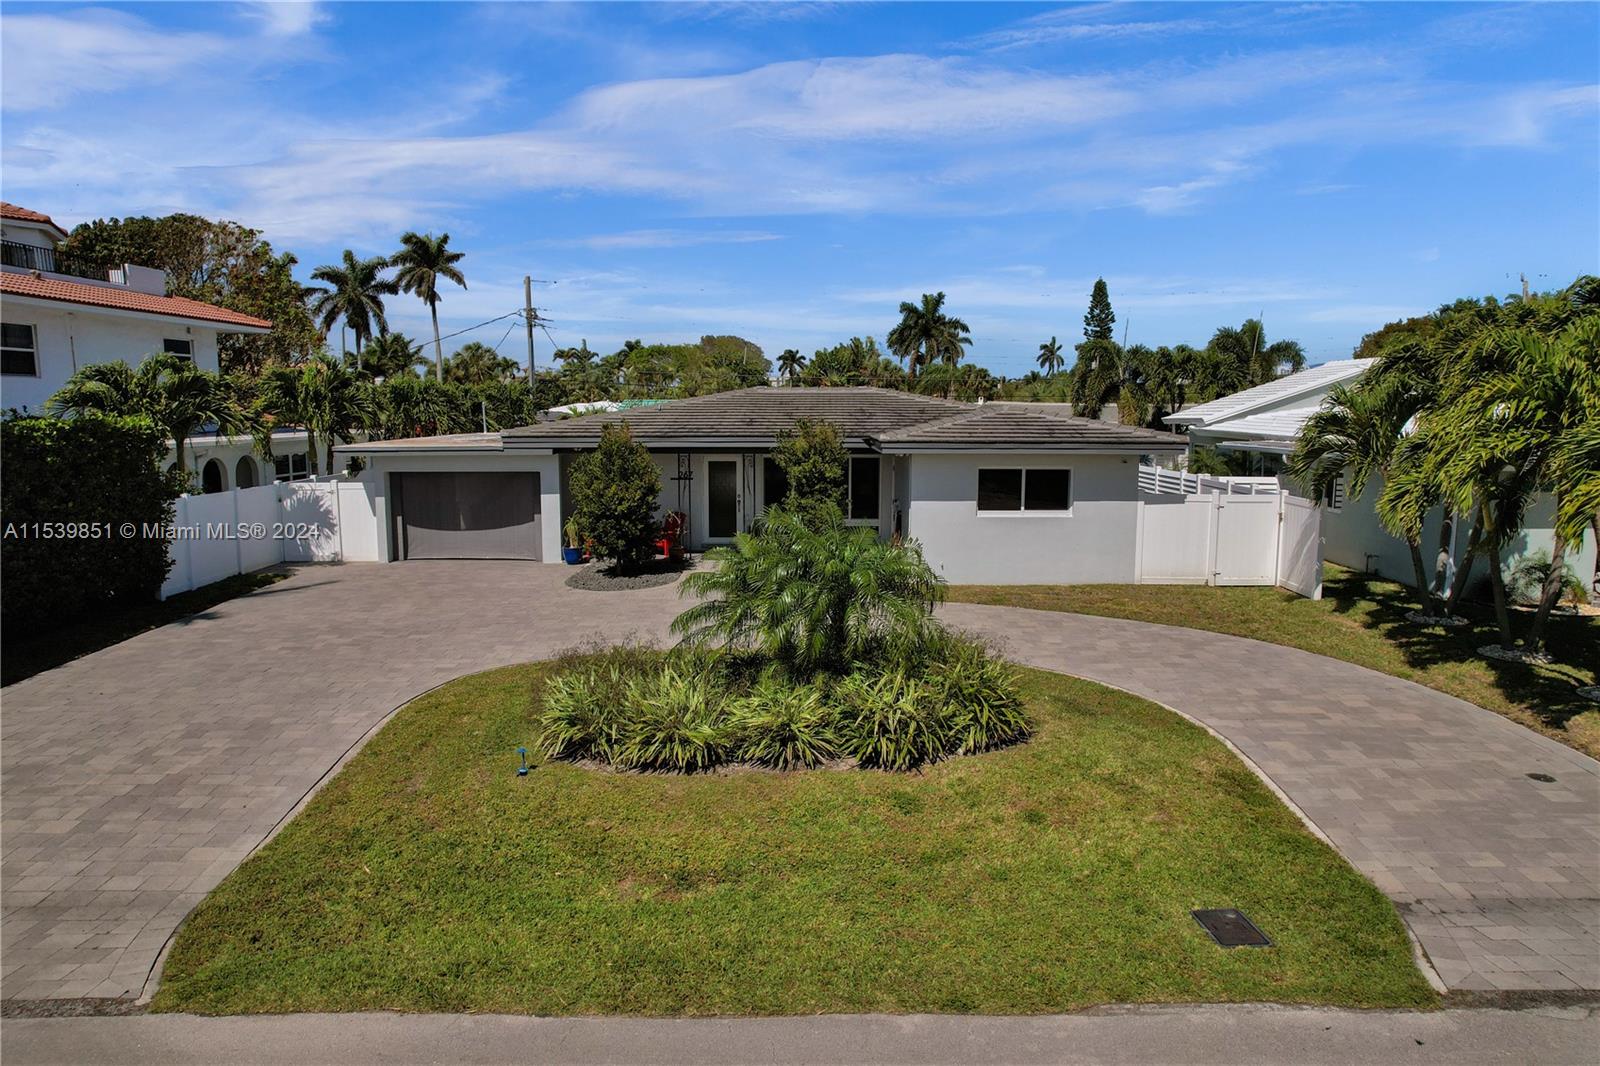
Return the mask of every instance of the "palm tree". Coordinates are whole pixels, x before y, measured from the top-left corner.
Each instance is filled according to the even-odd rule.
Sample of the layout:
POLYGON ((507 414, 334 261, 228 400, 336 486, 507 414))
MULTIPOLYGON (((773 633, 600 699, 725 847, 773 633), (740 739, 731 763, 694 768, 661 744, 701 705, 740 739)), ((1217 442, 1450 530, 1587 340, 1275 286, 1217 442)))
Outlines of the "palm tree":
POLYGON ((494 382, 508 380, 518 372, 519 366, 514 360, 501 356, 497 350, 482 343, 474 341, 463 346, 446 363, 446 376, 450 382, 471 386, 481 386, 494 382))
POLYGON ((1120 398, 1124 372, 1124 353, 1122 347, 1112 340, 1091 339, 1077 345, 1078 358, 1071 375, 1070 392, 1073 414, 1095 419, 1104 405, 1120 398))
POLYGON ((447 386, 432 378, 407 376, 385 382, 379 393, 378 430, 385 439, 395 439, 444 434, 465 430, 472 423, 456 398, 460 391, 452 386, 447 386))
POLYGON ((945 294, 941 292, 934 294, 923 294, 920 305, 902 301, 899 310, 902 319, 889 333, 886 338, 890 352, 907 364, 910 380, 914 382, 919 369, 942 361, 953 367, 961 360, 964 347, 971 344, 970 329, 963 320, 943 314, 945 294))
POLYGON ((440 296, 438 286, 440 280, 452 281, 466 289, 465 278, 456 265, 466 254, 449 251, 449 234, 445 233, 436 238, 431 233, 424 235, 408 232, 401 237, 402 249, 390 260, 399 270, 396 280, 404 291, 417 295, 429 307, 435 339, 435 363, 443 381, 443 358, 437 311, 440 296))
MULTIPOLYGON (((1422 480, 1395 480, 1394 473, 1409 424, 1424 402, 1423 392, 1399 378, 1384 378, 1352 386, 1338 385, 1331 389, 1322 406, 1304 424, 1296 448, 1287 461, 1287 470, 1318 500, 1330 497, 1334 484, 1348 471, 1350 498, 1360 497, 1375 476, 1385 484, 1384 506, 1377 508, 1381 524, 1393 535, 1405 541, 1411 556, 1418 594, 1425 614, 1438 615, 1420 546, 1423 520, 1439 499, 1422 480)), ((1399 464, 1413 470, 1419 463, 1399 464)))
POLYGON ((402 333, 386 333, 373 338, 361 354, 359 364, 366 373, 376 379, 387 379, 414 373, 414 368, 428 363, 420 354, 418 346, 402 333))
POLYGON ((1048 342, 1039 344, 1039 354, 1037 358, 1037 364, 1046 374, 1053 375, 1059 372, 1065 362, 1062 352, 1062 346, 1054 335, 1048 342))
POLYGON ((796 383, 806 364, 806 360, 798 350, 790 348, 783 351, 778 360, 778 367, 781 375, 792 385, 796 383))
MULTIPOLYGON (((299 426, 306 431, 311 469, 316 472, 316 442, 320 437, 325 445, 326 470, 333 473, 333 450, 336 440, 350 442, 358 432, 372 430, 378 423, 378 407, 372 383, 358 373, 326 356, 318 356, 297 366, 276 368, 262 382, 260 406, 271 426, 299 426)), ((260 436, 262 451, 271 456, 269 427, 260 436)))
POLYGON ((242 403, 228 379, 195 367, 191 361, 165 353, 156 353, 143 360, 136 369, 123 362, 91 364, 78 369, 48 402, 48 411, 59 416, 92 412, 115 416, 146 417, 174 443, 178 474, 186 473, 184 443, 202 426, 213 425, 220 434, 254 433, 256 422, 249 407, 242 403))
POLYGON ((363 260, 357 259, 353 251, 345 249, 342 265, 322 265, 313 270, 311 278, 328 284, 330 288, 312 290, 311 311, 326 334, 341 317, 355 334, 358 370, 360 366, 360 353, 367 340, 377 334, 388 333, 383 297, 399 292, 397 281, 383 277, 383 273, 391 264, 387 257, 378 256, 363 260))

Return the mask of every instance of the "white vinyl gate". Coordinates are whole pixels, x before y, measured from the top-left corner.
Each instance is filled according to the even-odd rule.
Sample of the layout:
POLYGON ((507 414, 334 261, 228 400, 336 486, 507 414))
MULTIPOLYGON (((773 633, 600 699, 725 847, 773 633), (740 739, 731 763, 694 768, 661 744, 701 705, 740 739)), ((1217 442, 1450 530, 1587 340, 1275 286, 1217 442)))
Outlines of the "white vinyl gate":
POLYGON ((1274 493, 1229 494, 1220 491, 1139 493, 1136 554, 1139 584, 1278 585, 1309 598, 1321 598, 1320 514, 1314 504, 1281 490, 1274 493))

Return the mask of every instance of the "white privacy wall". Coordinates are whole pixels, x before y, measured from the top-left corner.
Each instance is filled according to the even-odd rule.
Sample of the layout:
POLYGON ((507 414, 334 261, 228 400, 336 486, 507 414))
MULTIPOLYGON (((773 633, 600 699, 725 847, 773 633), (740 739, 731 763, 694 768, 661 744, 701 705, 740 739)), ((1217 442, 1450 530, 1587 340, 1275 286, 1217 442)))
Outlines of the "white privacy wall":
POLYGON ((1134 583, 1139 463, 1136 456, 990 453, 986 454, 918 454, 910 457, 903 495, 906 502, 907 535, 921 542, 930 565, 950 582, 983 584, 1134 583), (980 467, 1065 467, 1072 470, 1072 505, 1070 515, 1017 512, 980 515, 977 510, 977 472, 980 467))

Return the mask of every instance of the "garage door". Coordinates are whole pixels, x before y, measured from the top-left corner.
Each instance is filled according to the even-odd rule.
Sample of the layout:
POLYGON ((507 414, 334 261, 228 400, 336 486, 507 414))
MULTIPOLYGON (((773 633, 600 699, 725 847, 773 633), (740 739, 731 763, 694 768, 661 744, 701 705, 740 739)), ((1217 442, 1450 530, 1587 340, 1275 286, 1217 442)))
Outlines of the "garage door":
POLYGON ((538 473, 505 472, 487 473, 428 473, 394 474, 397 554, 400 559, 503 558, 540 560, 541 556, 540 481, 538 473))

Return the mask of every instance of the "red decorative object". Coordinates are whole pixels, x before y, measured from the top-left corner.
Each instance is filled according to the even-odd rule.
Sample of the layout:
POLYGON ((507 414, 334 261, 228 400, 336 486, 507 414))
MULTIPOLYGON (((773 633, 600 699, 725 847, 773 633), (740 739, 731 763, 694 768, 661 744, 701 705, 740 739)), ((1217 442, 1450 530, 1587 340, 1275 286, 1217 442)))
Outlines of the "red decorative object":
POLYGON ((662 524, 662 535, 657 544, 658 552, 674 560, 681 560, 684 553, 682 540, 687 518, 682 512, 673 511, 667 513, 662 524))

